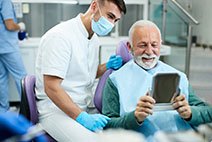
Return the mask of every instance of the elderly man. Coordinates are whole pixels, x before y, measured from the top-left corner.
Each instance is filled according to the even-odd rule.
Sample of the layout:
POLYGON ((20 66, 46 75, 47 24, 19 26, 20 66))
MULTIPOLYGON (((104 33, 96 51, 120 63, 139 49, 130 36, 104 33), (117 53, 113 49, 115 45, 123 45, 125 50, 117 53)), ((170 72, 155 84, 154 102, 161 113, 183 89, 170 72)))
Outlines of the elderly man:
POLYGON ((210 106, 207 106, 191 93, 186 76, 185 74, 166 64, 160 61, 159 62, 161 42, 161 35, 160 31, 156 25, 149 21, 142 20, 137 22, 130 28, 129 35, 130 42, 128 46, 131 50, 134 58, 128 62, 121 68, 110 75, 106 83, 103 93, 103 113, 111 118, 106 127, 109 128, 109 127, 131 129, 141 132, 146 136, 148 141, 152 141, 154 133, 160 130, 164 131, 173 132, 181 130, 187 130, 191 128, 190 124, 197 125, 201 123, 211 122, 212 110, 210 106), (180 76, 180 80, 179 87, 181 91, 179 96, 175 97, 172 105, 175 110, 157 111, 153 111, 153 108, 156 102, 149 94, 149 88, 151 88, 152 82, 152 77, 157 73, 167 73, 165 72, 178 73, 180 76), (201 107, 191 106, 188 104, 197 105, 201 107), (204 111, 201 110, 204 106, 204 111))

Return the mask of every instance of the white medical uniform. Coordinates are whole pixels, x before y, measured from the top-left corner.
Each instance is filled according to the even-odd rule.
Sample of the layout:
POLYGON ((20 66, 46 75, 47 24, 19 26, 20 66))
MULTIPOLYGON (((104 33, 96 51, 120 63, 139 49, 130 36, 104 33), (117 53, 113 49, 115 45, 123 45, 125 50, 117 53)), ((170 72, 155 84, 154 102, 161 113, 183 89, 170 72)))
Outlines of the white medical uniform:
POLYGON ((40 101, 37 102, 40 123, 49 134, 59 141, 80 142, 86 141, 86 142, 90 141, 91 138, 95 137, 95 133, 92 132, 85 128, 67 115, 58 108, 47 96, 44 91, 43 75, 50 75, 57 76, 64 79, 61 84, 63 88, 72 99, 81 109, 86 111, 88 105, 91 101, 92 89, 96 75, 99 62, 98 58, 99 50, 99 42, 98 38, 96 34, 93 35, 91 39, 88 39, 88 33, 85 27, 82 22, 79 14, 78 16, 72 19, 62 23, 56 26, 51 29, 42 37, 38 52, 36 63, 36 93, 37 97, 40 101))

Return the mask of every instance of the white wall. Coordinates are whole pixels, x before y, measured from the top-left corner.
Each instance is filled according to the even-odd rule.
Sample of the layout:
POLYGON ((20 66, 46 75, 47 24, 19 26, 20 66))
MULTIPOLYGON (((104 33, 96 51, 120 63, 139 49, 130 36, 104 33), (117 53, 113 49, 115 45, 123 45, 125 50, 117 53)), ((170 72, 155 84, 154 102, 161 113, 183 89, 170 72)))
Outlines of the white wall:
POLYGON ((196 42, 200 43, 204 43, 212 45, 212 6, 212 0, 192 0, 192 14, 200 23, 199 25, 195 26, 194 25, 194 30, 193 35, 197 35, 198 41, 196 42))

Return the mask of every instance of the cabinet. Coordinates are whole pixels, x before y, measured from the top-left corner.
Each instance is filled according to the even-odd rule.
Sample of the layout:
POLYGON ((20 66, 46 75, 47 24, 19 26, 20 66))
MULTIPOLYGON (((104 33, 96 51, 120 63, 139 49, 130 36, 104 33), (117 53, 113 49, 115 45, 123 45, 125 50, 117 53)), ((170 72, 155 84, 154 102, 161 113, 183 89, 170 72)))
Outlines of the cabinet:
MULTIPOLYGON (((35 74, 35 65, 36 53, 38 45, 39 39, 37 38, 38 39, 34 38, 36 39, 30 39, 25 41, 21 41, 20 44, 20 50, 25 67, 28 74, 35 74)), ((16 88, 15 82, 11 75, 10 77, 9 75, 9 98, 10 102, 15 102, 20 101, 20 97, 16 88)))
POLYGON ((115 51, 117 46, 119 42, 119 41, 127 39, 127 37, 120 37, 116 38, 110 37, 103 37, 105 38, 100 38, 100 42, 101 46, 100 47, 99 60, 101 64, 104 63, 106 63, 111 55, 115 54, 115 51))

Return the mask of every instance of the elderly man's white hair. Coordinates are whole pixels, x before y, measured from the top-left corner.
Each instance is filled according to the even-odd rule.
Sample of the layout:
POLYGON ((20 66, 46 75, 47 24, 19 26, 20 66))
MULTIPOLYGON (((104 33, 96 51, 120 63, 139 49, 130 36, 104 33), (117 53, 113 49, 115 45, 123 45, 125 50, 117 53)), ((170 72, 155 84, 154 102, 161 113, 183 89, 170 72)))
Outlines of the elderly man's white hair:
POLYGON ((136 22, 131 26, 131 27, 129 31, 129 39, 131 46, 132 44, 132 36, 135 29, 139 27, 152 27, 156 28, 159 34, 161 40, 161 34, 160 30, 156 24, 148 20, 140 20, 136 22))

